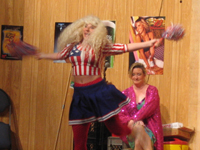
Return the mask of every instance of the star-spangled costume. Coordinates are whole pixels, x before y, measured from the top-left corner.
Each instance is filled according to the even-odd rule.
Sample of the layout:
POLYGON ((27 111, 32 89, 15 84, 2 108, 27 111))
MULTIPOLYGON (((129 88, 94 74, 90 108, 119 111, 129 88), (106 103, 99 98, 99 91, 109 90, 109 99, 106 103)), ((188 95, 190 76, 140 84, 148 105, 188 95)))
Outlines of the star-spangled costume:
MULTIPOLYGON (((89 123, 95 121, 102 122, 118 114, 123 106, 129 103, 130 99, 123 94, 112 84, 108 85, 102 78, 98 78, 98 79, 89 83, 85 84, 81 84, 75 83, 74 88, 74 93, 73 98, 70 109, 69 118, 69 125, 75 125, 89 123)), ((82 46, 78 44, 76 45, 70 44, 66 47, 59 53, 62 57, 62 59, 69 59, 72 65, 73 71, 73 76, 92 75, 101 75, 101 69, 102 61, 104 60, 105 56, 121 54, 127 52, 127 44, 117 44, 119 43, 111 45, 107 45, 100 50, 99 56, 96 56, 93 49, 83 50, 82 46)))
POLYGON ((100 75, 101 73, 101 63, 103 60, 105 56, 121 54, 127 52, 127 46, 126 44, 122 44, 116 43, 117 44, 113 44, 111 48, 110 45, 105 46, 104 48, 100 50, 100 52, 98 60, 95 59, 96 55, 95 57, 94 50, 91 50, 93 49, 86 51, 82 50, 82 46, 78 45, 73 46, 73 44, 71 44, 64 48, 60 53, 62 57, 62 59, 67 59, 68 57, 71 63, 72 63, 73 71, 73 75, 100 75))

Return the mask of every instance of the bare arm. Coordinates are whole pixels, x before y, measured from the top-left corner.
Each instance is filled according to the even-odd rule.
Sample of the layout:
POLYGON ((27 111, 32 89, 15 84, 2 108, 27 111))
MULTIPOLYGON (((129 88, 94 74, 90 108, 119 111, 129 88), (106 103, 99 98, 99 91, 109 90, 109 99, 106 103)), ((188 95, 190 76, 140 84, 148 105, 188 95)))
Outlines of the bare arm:
POLYGON ((70 44, 64 48, 61 52, 51 53, 47 53, 49 54, 43 53, 41 52, 36 54, 36 58, 38 59, 42 59, 57 60, 62 60, 66 59, 64 60, 68 59, 70 52, 71 48, 72 50, 73 44, 70 44))
POLYGON ((137 43, 133 43, 127 44, 128 46, 128 51, 131 52, 136 50, 145 48, 149 47, 154 46, 155 43, 159 42, 159 39, 152 39, 152 40, 144 42, 137 43))
POLYGON ((56 60, 60 60, 61 58, 61 57, 60 53, 48 53, 50 54, 42 53, 37 53, 36 56, 37 59, 43 59, 56 60))

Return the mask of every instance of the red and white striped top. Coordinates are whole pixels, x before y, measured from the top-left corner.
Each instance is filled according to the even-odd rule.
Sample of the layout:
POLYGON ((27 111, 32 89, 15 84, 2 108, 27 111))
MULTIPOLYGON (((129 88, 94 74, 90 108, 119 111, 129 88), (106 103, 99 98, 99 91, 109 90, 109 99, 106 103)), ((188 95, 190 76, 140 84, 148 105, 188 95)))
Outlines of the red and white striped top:
POLYGON ((77 75, 75 76, 82 75, 100 75, 101 73, 101 63, 104 59, 105 56, 121 54, 127 52, 127 46, 126 44, 122 44, 116 43, 112 45, 112 47, 108 45, 104 47, 104 48, 100 50, 99 58, 96 61, 94 51, 92 48, 88 51, 86 51, 82 50, 82 46, 78 45, 73 46, 73 44, 70 44, 61 51, 60 54, 63 60, 64 59, 69 59, 72 65, 73 69, 73 75, 77 75))

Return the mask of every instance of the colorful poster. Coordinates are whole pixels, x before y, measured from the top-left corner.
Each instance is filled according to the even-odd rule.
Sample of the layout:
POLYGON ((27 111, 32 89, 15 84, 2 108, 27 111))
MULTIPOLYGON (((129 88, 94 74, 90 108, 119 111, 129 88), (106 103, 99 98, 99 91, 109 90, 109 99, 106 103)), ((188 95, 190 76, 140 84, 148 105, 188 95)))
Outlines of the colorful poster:
POLYGON ((1 58, 4 59, 20 59, 16 57, 13 57, 11 56, 7 46, 10 42, 15 41, 17 41, 22 40, 23 42, 23 26, 14 26, 6 25, 2 25, 1 40, 2 38, 1 45, 1 58))
MULTIPOLYGON (((155 38, 160 39, 165 29, 165 17, 157 16, 131 16, 131 21, 129 37, 130 43, 137 42, 141 42, 148 41, 155 38)), ((163 74, 164 60, 164 40, 163 42, 159 47, 155 48, 153 47, 142 49, 132 52, 129 53, 129 67, 130 67, 132 63, 137 62, 143 63, 146 69, 147 73, 147 74, 156 75, 161 75, 163 74)))
MULTIPOLYGON (((65 29, 69 24, 70 26, 71 22, 56 22, 55 25, 55 33, 54 48, 54 53, 58 52, 57 49, 57 41, 59 36, 63 29, 65 29)), ((66 61, 64 60, 56 60, 53 62, 60 63, 66 63, 66 61)))
MULTIPOLYGON (((115 40, 115 36, 116 26, 115 21, 104 20, 103 22, 105 25, 107 29, 108 33, 108 37, 114 44, 115 40)), ((113 68, 114 62, 114 56, 107 56, 105 62, 105 67, 113 68)))

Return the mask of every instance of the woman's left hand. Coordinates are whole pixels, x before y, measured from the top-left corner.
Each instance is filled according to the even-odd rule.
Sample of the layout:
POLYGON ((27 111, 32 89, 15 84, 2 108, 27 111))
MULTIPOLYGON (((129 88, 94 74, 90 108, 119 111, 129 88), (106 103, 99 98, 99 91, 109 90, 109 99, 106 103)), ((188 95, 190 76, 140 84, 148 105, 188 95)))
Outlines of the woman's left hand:
POLYGON ((161 39, 155 39, 158 40, 154 43, 154 47, 159 47, 161 45, 164 38, 159 38, 161 39))

